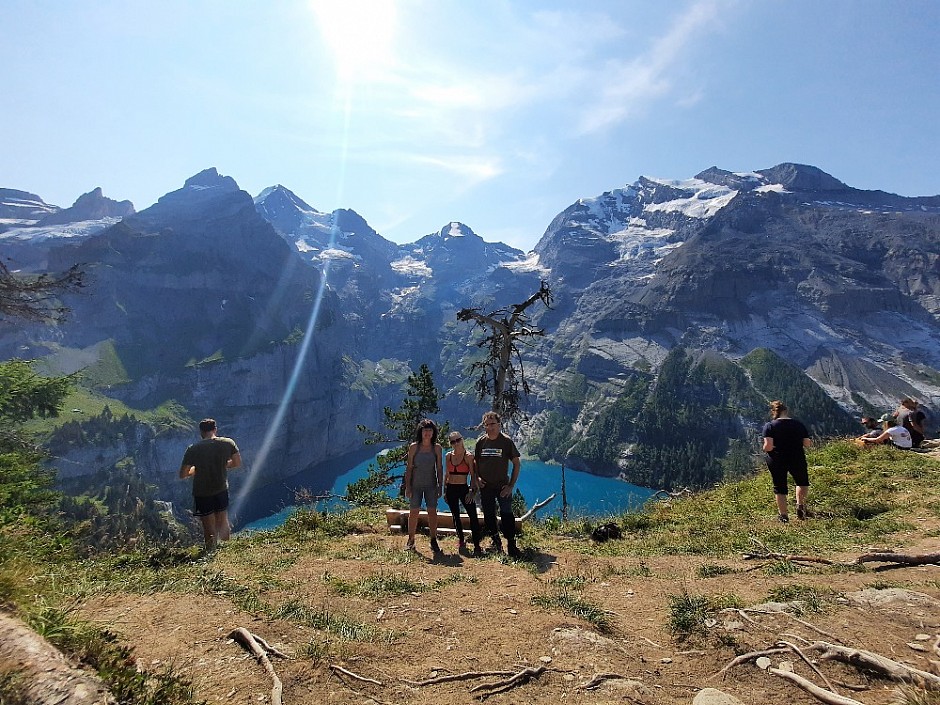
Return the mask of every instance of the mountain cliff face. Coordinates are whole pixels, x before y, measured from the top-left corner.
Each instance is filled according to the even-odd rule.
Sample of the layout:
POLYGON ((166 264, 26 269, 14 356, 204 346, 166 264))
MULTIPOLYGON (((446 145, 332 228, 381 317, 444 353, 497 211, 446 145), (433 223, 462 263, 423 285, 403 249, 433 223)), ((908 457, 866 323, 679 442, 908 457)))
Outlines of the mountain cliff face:
MULTIPOLYGON (((814 167, 784 164, 758 173, 732 174, 713 167, 686 181, 658 181, 642 178, 633 185, 573 204, 554 220, 536 248, 540 263, 548 267, 562 315, 552 329, 555 348, 541 359, 531 379, 548 381, 543 391, 547 410, 564 416, 582 435, 595 435, 626 387, 650 372, 657 373, 673 349, 714 351, 730 361, 739 361, 755 349, 769 349, 807 374, 846 410, 893 409, 900 397, 910 395, 935 406, 940 358, 937 299, 940 249, 940 203, 936 197, 910 198, 853 189, 814 167), (568 409, 552 388, 563 382, 551 370, 567 370, 583 376, 594 403, 568 409)), ((636 429, 621 429, 611 442, 620 451, 603 457, 629 472, 636 429)), ((528 428, 533 438, 557 429, 557 418, 541 413, 528 428)), ((579 457, 577 440, 567 458, 572 465, 590 466, 597 456, 579 457)), ((565 457, 565 449, 555 445, 547 455, 565 457)), ((654 391, 658 376, 646 382, 654 391)), ((847 418, 841 432, 853 430, 847 418)))
MULTIPOLYGON (((852 188, 813 166, 783 164, 757 172, 733 173, 712 167, 683 182, 646 178, 567 207, 552 222, 531 254, 488 241, 457 221, 404 246, 390 243, 352 209, 322 213, 279 185, 251 198, 230 178, 206 169, 146 210, 57 225, 41 219, 79 210, 46 206, 38 196, 8 189, 0 191, 0 215, 10 216, 0 241, 39 271, 86 263, 93 284, 86 294, 67 300, 75 313, 67 325, 55 328, 23 327, 0 335, 0 353, 47 355, 64 372, 112 359, 98 391, 144 410, 174 400, 194 418, 216 415, 245 448, 246 458, 263 447, 269 481, 361 446, 355 423, 378 427, 383 406, 397 407, 407 372, 427 362, 445 395, 441 417, 469 427, 485 407, 473 397, 467 366, 480 355, 473 330, 454 316, 464 306, 489 310, 523 301, 546 280, 555 294, 555 306, 535 314, 547 335, 525 351, 530 420, 515 432, 531 452, 596 472, 617 473, 650 485, 705 484, 747 465, 767 399, 786 396, 818 433, 852 432, 851 412, 892 409, 900 397, 911 395, 935 408, 940 395, 940 197, 911 198, 852 188)), ((169 434, 142 442, 138 462, 156 474, 175 473, 184 436, 169 434)))
MULTIPOLYGON (((256 211, 251 197, 213 169, 198 174, 150 208, 84 237, 63 238, 47 251, 51 270, 82 262, 89 279, 85 291, 64 300, 73 312, 62 326, 22 325, 4 332, 0 343, 6 356, 46 357, 59 372, 80 371, 95 390, 141 411, 171 404, 182 406, 193 420, 212 415, 245 447, 244 458, 264 463, 268 482, 361 445, 354 423, 341 422, 364 413, 375 419, 381 410, 373 392, 380 381, 352 389, 342 384, 346 371, 344 355, 352 335, 338 308, 337 296, 256 211)), ((180 451, 194 438, 190 427, 181 432, 168 428, 158 433, 142 433, 129 446, 126 438, 95 450, 80 442, 57 461, 69 475, 90 474, 124 456, 133 457, 138 469, 175 494, 180 451)))
MULTIPOLYGON (((714 349, 740 357, 756 347, 771 347, 805 368, 833 350, 883 364, 895 359, 908 364, 940 365, 937 341, 938 231, 940 227, 940 204, 936 198, 910 199, 851 189, 815 168, 785 165, 749 175, 731 175, 713 168, 686 182, 656 183, 644 178, 632 186, 571 207, 555 219, 536 248, 541 262, 552 268, 551 280, 581 326, 563 326, 589 348, 614 341, 636 350, 621 357, 625 369, 644 358, 643 348, 656 357, 677 344, 714 349), (596 243, 579 258, 570 257, 570 242, 596 243)), ((881 396, 894 397, 897 390, 884 389, 881 396)))

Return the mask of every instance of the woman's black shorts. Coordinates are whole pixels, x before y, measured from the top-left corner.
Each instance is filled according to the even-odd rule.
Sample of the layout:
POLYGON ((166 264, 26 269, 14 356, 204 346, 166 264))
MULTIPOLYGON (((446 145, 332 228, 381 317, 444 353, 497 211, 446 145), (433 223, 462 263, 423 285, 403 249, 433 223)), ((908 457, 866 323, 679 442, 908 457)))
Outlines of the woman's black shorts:
POLYGON ((796 486, 809 486, 808 470, 805 458, 799 459, 770 459, 768 465, 771 475, 775 494, 782 495, 788 494, 788 474, 791 475, 796 486))

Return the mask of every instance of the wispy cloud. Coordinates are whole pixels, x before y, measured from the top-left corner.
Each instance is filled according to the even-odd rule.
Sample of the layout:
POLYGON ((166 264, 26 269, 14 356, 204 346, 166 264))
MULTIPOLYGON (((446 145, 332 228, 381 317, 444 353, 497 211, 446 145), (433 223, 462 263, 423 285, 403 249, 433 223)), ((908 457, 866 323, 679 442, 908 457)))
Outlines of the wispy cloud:
MULTIPOLYGON (((665 34, 654 41, 649 51, 627 61, 616 60, 610 63, 598 77, 599 97, 586 105, 579 127, 579 133, 589 133, 604 129, 640 113, 648 108, 650 102, 668 94, 676 88, 673 72, 681 62, 688 58, 697 40, 715 26, 719 17, 720 3, 713 0, 706 0, 695 4, 674 23, 665 34)), ((702 97, 699 92, 694 99, 702 97)), ((688 95, 680 100, 689 100, 688 95)))
POLYGON ((501 160, 497 157, 491 157, 472 155, 459 155, 446 157, 416 154, 410 158, 413 163, 428 166, 460 176, 464 181, 467 188, 499 176, 504 171, 501 160))

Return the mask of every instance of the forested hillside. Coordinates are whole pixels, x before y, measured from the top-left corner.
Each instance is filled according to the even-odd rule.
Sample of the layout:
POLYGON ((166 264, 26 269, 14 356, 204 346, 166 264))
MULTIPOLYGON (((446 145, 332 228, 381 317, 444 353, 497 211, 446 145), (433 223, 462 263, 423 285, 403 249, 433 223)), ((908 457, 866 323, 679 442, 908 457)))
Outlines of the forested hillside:
POLYGON ((633 484, 671 489, 682 487, 705 488, 720 480, 738 477, 751 466, 759 448, 759 430, 768 417, 768 403, 775 399, 785 400, 794 416, 802 420, 817 439, 848 435, 855 431, 858 423, 798 368, 768 350, 756 350, 736 362, 712 352, 696 352, 677 347, 667 355, 655 376, 638 374, 628 378, 613 404, 605 408, 578 434, 571 432, 572 418, 565 416, 563 405, 547 413, 541 437, 531 448, 542 460, 568 461, 573 453, 591 467, 618 468, 622 476, 633 484))

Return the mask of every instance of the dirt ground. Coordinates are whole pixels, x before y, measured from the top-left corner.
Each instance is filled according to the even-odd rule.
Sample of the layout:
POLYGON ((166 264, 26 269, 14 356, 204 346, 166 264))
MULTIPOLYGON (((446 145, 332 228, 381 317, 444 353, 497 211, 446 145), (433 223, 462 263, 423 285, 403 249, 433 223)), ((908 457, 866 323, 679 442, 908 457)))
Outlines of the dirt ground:
MULTIPOLYGON (((689 704, 701 688, 718 688, 749 705, 783 705, 820 702, 783 679, 746 662, 716 676, 737 654, 768 648, 781 639, 800 645, 819 640, 867 649, 932 673, 940 663, 940 566, 897 567, 873 572, 841 572, 809 567, 791 575, 771 575, 748 561, 676 556, 639 558, 585 556, 578 543, 555 542, 550 553, 527 548, 524 561, 459 556, 455 538, 442 540, 444 554, 435 558, 419 536, 419 558, 395 564, 370 558, 403 553, 405 538, 376 531, 337 540, 342 547, 322 555, 267 556, 274 573, 260 592, 265 604, 298 604, 374 628, 376 636, 366 640, 334 640, 324 653, 312 653, 309 644, 323 638, 322 630, 240 611, 230 595, 122 594, 85 602, 80 616, 118 631, 135 645, 140 667, 155 671, 168 666, 194 684, 197 697, 215 705, 271 703, 272 680, 261 665, 227 635, 242 626, 289 656, 270 659, 283 685, 284 705, 299 703, 470 703, 486 697, 488 691, 471 688, 498 682, 526 668, 545 668, 538 676, 487 699, 494 703, 592 703, 689 704), (678 642, 669 634, 670 595, 736 595, 747 607, 765 603, 771 590, 782 585, 810 586, 829 596, 820 612, 807 611, 797 618, 781 612, 726 611, 708 622, 708 635, 678 642), (433 588, 377 599, 341 593, 332 586, 390 572, 433 588), (613 626, 607 633, 556 606, 537 606, 532 597, 558 594, 564 590, 606 610, 613 626), (502 671, 503 675, 418 685, 419 681, 447 675, 502 671), (719 565, 739 571, 702 579, 696 572, 702 564, 719 565), (596 687, 586 687, 598 674, 608 674, 596 687), (335 665, 362 678, 341 674, 335 665)), ((818 666, 840 693, 869 705, 888 704, 895 698, 895 685, 844 665, 828 662, 818 666)), ((205 563, 207 574, 221 571, 236 582, 253 560, 237 539, 205 563)), ((788 660, 796 673, 825 684, 796 654, 772 655, 773 666, 788 660)), ((907 552, 937 552, 938 545, 923 539, 907 552)), ((854 556, 827 556, 841 561, 854 556)))

